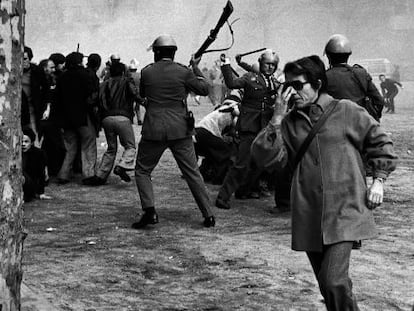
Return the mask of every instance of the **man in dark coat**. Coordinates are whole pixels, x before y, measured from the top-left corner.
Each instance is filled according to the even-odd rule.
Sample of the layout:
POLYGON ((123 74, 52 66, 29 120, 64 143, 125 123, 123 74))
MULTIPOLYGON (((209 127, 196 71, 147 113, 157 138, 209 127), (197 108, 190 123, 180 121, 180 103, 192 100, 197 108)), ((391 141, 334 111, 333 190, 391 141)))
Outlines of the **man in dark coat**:
POLYGON ((32 49, 28 47, 24 47, 23 64, 22 87, 22 92, 21 123, 23 127, 27 126, 31 128, 35 133, 37 135, 40 128, 40 121, 47 106, 47 102, 50 97, 48 83, 43 69, 31 62, 33 55, 32 49))
POLYGON ((279 83, 273 75, 277 68, 279 58, 273 51, 269 50, 262 54, 259 60, 260 66, 260 73, 249 72, 240 78, 234 78, 228 58, 222 66, 222 71, 226 84, 229 89, 244 89, 244 94, 240 109, 240 115, 236 127, 238 131, 240 140, 239 147, 235 162, 228 172, 221 187, 216 200, 216 207, 224 209, 229 209, 230 205, 229 201, 233 193, 237 190, 236 197, 248 195, 250 194, 251 187, 260 175, 260 171, 252 169, 250 165, 250 147, 252 142, 261 129, 265 126, 272 116, 277 90, 279 83))
POLYGON ((64 161, 58 175, 58 181, 65 184, 69 181, 78 146, 78 141, 80 138, 82 165, 82 174, 84 183, 95 175, 95 169, 97 153, 95 129, 90 117, 88 104, 93 91, 93 81, 89 73, 82 65, 83 55, 77 52, 72 52, 66 58, 66 70, 60 77, 57 82, 56 89, 56 106, 59 122, 64 131, 64 140, 66 149, 66 153, 64 161))
POLYGON ((204 218, 204 227, 211 227, 215 225, 215 219, 211 210, 211 202, 198 167, 192 139, 194 132, 194 124, 191 125, 186 101, 189 91, 204 96, 208 95, 208 85, 198 67, 199 60, 192 59, 192 70, 185 66, 173 61, 177 47, 175 40, 170 36, 164 35, 157 38, 153 44, 154 57, 155 63, 146 66, 141 72, 140 91, 141 97, 146 99, 146 110, 142 130, 142 137, 138 147, 135 172, 136 182, 144 214, 140 220, 132 225, 133 228, 139 229, 151 224, 158 224, 158 218, 154 206, 154 197, 151 174, 166 149, 170 149, 189 187, 204 218))
POLYGON ((380 86, 384 100, 387 106, 387 108, 386 112, 395 113, 395 110, 394 99, 398 93, 398 90, 397 85, 402 88, 403 88, 402 84, 399 82, 389 78, 386 78, 383 74, 379 76, 379 78, 381 82, 380 86))

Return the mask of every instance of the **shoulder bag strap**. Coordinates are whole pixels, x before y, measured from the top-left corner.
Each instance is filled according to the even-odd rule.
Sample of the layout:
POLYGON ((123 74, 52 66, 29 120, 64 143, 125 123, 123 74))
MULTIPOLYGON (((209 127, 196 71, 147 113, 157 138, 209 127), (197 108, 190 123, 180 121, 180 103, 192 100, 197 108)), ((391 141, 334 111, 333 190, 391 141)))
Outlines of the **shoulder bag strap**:
POLYGON ((292 168, 292 172, 296 170, 296 168, 302 159, 310 144, 320 129, 322 127, 337 105, 339 101, 340 100, 333 100, 325 112, 314 125, 309 133, 300 147, 298 152, 294 160, 292 168))

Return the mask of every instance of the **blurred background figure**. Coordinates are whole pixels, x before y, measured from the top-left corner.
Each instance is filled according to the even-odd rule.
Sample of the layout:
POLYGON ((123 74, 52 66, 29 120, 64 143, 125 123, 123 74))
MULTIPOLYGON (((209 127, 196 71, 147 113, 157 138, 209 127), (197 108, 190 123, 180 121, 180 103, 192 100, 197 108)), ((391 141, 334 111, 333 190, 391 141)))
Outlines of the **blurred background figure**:
MULTIPOLYGON (((130 62, 128 69, 129 74, 133 80, 137 88, 139 88, 141 75, 140 71, 138 70, 139 62, 136 58, 132 58, 130 62)), ((142 125, 143 121, 143 117, 141 113, 141 106, 142 106, 139 101, 135 101, 134 111, 137 119, 137 123, 138 125, 142 125)))
POLYGON ((384 99, 385 105, 387 109, 385 112, 395 113, 395 109, 394 98, 398 95, 398 89, 397 85, 403 89, 403 85, 399 82, 395 80, 388 78, 386 78, 383 74, 378 77, 379 78, 381 82, 380 87, 381 87, 382 95, 384 99))

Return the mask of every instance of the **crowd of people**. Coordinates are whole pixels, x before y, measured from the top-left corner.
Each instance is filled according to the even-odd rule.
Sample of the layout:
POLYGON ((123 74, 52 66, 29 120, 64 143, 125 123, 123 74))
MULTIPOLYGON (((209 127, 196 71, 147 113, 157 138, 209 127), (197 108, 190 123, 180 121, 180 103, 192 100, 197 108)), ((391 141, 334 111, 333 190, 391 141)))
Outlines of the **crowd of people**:
POLYGON ((22 100, 23 160, 25 202, 35 198, 50 198, 44 194, 45 179, 54 175, 58 184, 70 183, 74 171, 81 172, 83 185, 98 186, 106 184, 111 171, 125 182, 132 181, 128 172, 133 171, 143 213, 140 219, 132 224, 132 228, 141 229, 159 222, 155 204, 151 174, 166 149, 170 150, 204 218, 203 225, 208 228, 217 225, 213 207, 229 210, 233 195, 238 200, 256 199, 269 194, 269 188, 274 190, 275 210, 281 213, 292 211, 292 248, 307 253, 328 310, 359 310, 348 273, 350 253, 356 242, 374 236, 373 209, 383 202, 383 182, 395 168, 397 159, 390 139, 379 125, 385 98, 390 112, 394 112, 395 82, 381 76, 382 97, 366 70, 360 66, 347 64, 352 51, 349 40, 343 35, 332 35, 324 48, 329 61, 328 70, 318 56, 312 55, 286 64, 282 75, 276 77, 280 57, 272 50, 263 51, 256 64, 246 64, 238 54, 235 61, 247 72, 240 77, 231 65, 230 59, 223 54, 215 64, 215 79, 223 79, 220 92, 226 93, 222 98, 209 97, 215 108, 197 123, 187 104, 188 95, 207 96, 212 92, 211 82, 199 68, 200 59, 192 57, 189 68, 174 61, 177 44, 170 35, 162 35, 153 42, 154 63, 147 65, 139 73, 136 59, 128 66, 121 62, 119 55, 113 54, 102 72, 98 73, 102 58, 96 53, 88 55, 86 68, 83 64, 84 55, 76 51, 65 56, 56 52, 38 65, 31 63, 33 54, 30 48, 25 47, 22 100), (108 147, 98 164, 96 139, 103 128, 108 147), (205 182, 221 185, 213 205, 209 196, 205 182), (135 114, 141 128, 141 138, 137 147, 132 125, 135 114), (118 140, 125 150, 116 164, 118 140), (372 176, 372 183, 367 187, 366 176, 372 176), (143 119, 139 107, 146 108, 143 119))

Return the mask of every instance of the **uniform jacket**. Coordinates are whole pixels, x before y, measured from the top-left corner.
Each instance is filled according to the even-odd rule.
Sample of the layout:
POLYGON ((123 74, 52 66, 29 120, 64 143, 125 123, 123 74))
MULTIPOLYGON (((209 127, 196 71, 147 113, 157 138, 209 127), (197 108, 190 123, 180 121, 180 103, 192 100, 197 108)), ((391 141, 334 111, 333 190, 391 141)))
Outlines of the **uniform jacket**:
MULTIPOLYGON (((293 250, 312 251, 322 251, 322 245, 328 245, 343 241, 353 241, 369 238, 375 235, 374 221, 372 211, 367 208, 366 201, 367 188, 366 183, 364 162, 361 155, 365 155, 368 165, 372 168, 373 176, 385 178, 395 169, 397 158, 393 150, 392 142, 377 122, 362 107, 348 100, 341 100, 313 140, 293 174, 291 193, 292 221, 292 246, 293 250)), ((315 122, 331 103, 333 98, 326 94, 321 94, 317 102, 311 106, 309 116, 301 111, 293 110, 283 119, 280 129, 274 128, 273 138, 269 133, 269 139, 275 139, 275 146, 279 145, 280 149, 275 148, 276 163, 282 167, 292 163, 299 149, 312 127, 311 119, 315 122)))
MULTIPOLYGON (((239 78, 234 78, 230 65, 224 65, 221 67, 225 82, 227 87, 231 89, 243 89, 244 93, 240 108, 240 115, 238 121, 237 127, 240 132, 257 134, 263 127, 265 127, 272 116, 276 97, 276 95, 271 95, 266 85, 266 81, 261 74, 250 72, 239 78)), ((275 89, 276 91, 279 84, 275 78, 271 75, 271 79, 275 89)))
POLYGON ((337 99, 348 99, 356 103, 360 103, 367 96, 371 98, 378 104, 383 105, 383 100, 378 90, 372 80, 372 78, 364 68, 358 65, 350 66, 346 64, 337 64, 327 70, 326 74, 328 82, 327 89, 328 94, 337 99), (355 74, 362 83, 363 90, 356 79, 355 74))
POLYGON ((188 131, 186 119, 186 102, 189 91, 204 96, 208 95, 208 84, 197 67, 194 72, 187 67, 172 61, 163 59, 147 66, 141 70, 140 93, 141 97, 146 99, 146 111, 143 123, 142 134, 143 139, 156 141, 181 139, 193 135, 193 131, 188 131))
POLYGON ((76 128, 87 125, 87 119, 89 111, 89 100, 94 90, 95 81, 91 77, 87 69, 80 67, 75 68, 71 68, 61 74, 57 81, 55 95, 57 117, 62 128, 76 128))
POLYGON ((134 116, 134 112, 133 107, 134 101, 141 102, 138 90, 132 78, 118 76, 110 78, 102 83, 99 94, 100 112, 102 119, 109 116, 124 116, 128 118, 132 121, 134 116))

